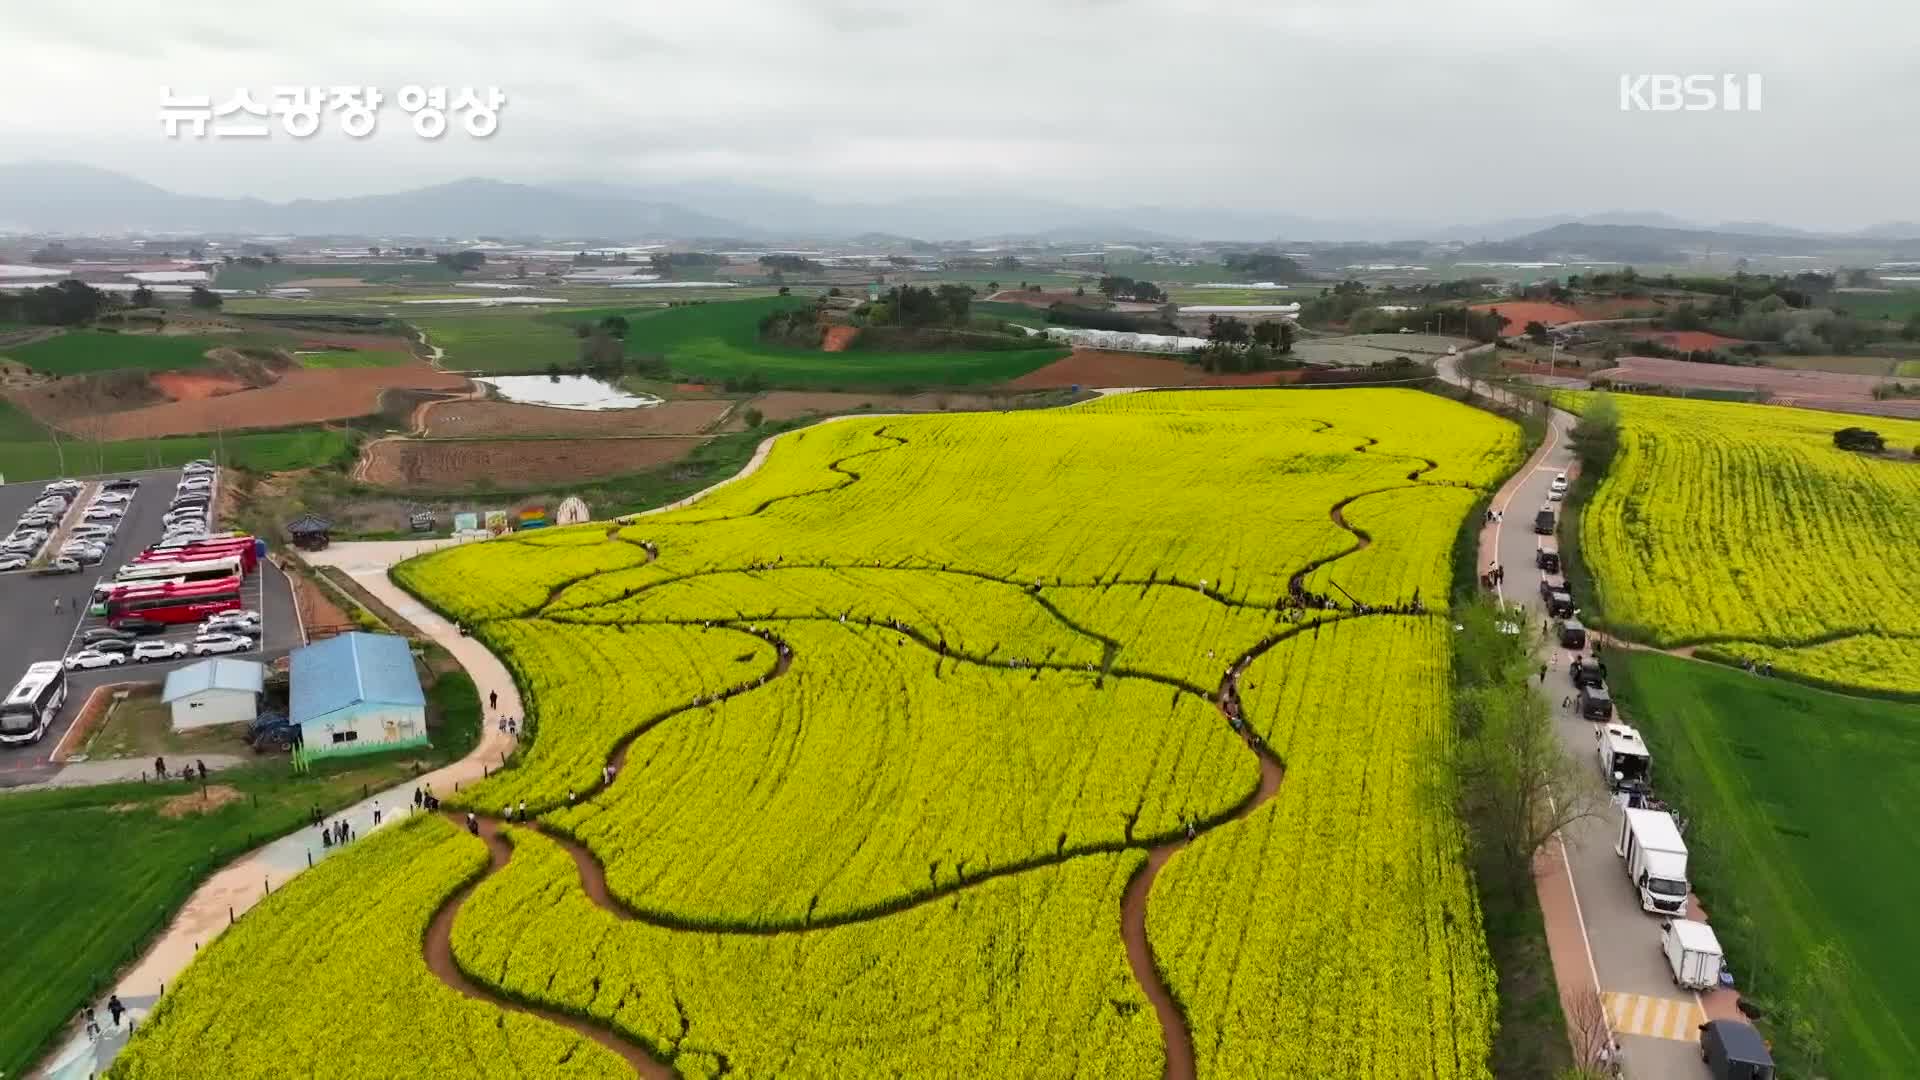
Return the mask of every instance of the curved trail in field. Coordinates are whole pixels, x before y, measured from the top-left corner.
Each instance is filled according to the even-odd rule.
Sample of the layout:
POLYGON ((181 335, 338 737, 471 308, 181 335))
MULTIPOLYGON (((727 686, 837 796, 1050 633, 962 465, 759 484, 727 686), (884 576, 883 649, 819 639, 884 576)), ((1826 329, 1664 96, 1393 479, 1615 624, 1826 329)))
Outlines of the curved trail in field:
MULTIPOLYGON (((1073 631, 1103 644, 1100 677, 1143 678, 1208 698, 1254 756, 1260 773, 1255 790, 1223 814, 1190 824, 1191 833, 1135 841, 1129 823, 1124 840, 1009 863, 900 900, 794 925, 696 925, 681 917, 637 911, 611 893, 601 861, 583 844, 538 821, 521 823, 560 845, 573 858, 582 891, 593 903, 616 917, 674 930, 758 936, 807 932, 887 917, 992 880, 1094 854, 1138 849, 1147 855, 1128 882, 1121 899, 1121 937, 1131 972, 1156 1013, 1165 1049, 1164 1075, 1171 1080, 1192 1080, 1196 1067, 1191 1029, 1157 965, 1146 926, 1150 895, 1159 873, 1179 850, 1220 826, 1246 818, 1279 794, 1285 765, 1244 722, 1239 693, 1240 677, 1255 660, 1283 641, 1332 621, 1397 613, 1356 604, 1350 616, 1293 623, 1257 643, 1232 661, 1213 692, 1172 676, 1113 667, 1119 641, 1074 622, 1039 595, 1041 583, 1020 583, 974 570, 904 565, 864 568, 958 573, 1019 588, 1073 631)), ((615 1051, 642 1076, 675 1076, 674 1069, 607 1025, 552 1010, 526 1005, 470 980, 452 958, 451 931, 460 909, 478 884, 508 864, 512 850, 496 818, 474 815, 489 850, 489 864, 481 875, 450 897, 434 915, 423 947, 430 969, 450 988, 501 1007, 554 1021, 615 1051)), ((617 777, 624 770, 630 748, 639 737, 670 718, 758 688, 792 668, 793 647, 758 624, 786 621, 850 621, 847 617, 823 615, 661 621, 751 634, 775 647, 775 665, 756 679, 692 700, 644 719, 617 742, 607 757, 617 777)), ((862 626, 892 631, 949 661, 1005 670, 1085 671, 1087 666, 1043 661, 1003 661, 966 654, 902 620, 863 620, 862 626)), ((1371 536, 1345 521, 1344 508, 1371 491, 1346 497, 1328 510, 1334 524, 1357 539, 1351 548, 1312 562, 1289 577, 1290 592, 1298 598, 1302 581, 1312 571, 1371 546, 1371 536)), ((753 516, 784 500, 841 490, 862 478, 844 462, 893 447, 878 447, 837 458, 827 466, 844 478, 834 486, 769 497, 744 514, 702 520, 719 521, 753 516)), ((1123 581, 1089 583, 1190 588, 1228 606, 1268 608, 1175 580, 1123 581)), ((566 587, 612 571, 596 571, 551 588, 546 601, 518 618, 543 617, 566 587)), ((618 600, 671 581, 715 573, 760 573, 780 566, 701 571, 642 585, 618 600)), ((1425 466, 1408 474, 1409 487, 1439 463, 1419 457, 1425 466)), ((659 550, 651 541, 638 542, 652 564, 659 550)), ((881 429, 873 433, 900 446, 908 442, 881 429)), ((580 795, 589 799, 606 786, 601 782, 580 795)), ((1055 587, 1086 587, 1056 580, 1055 587)), ((1363 453, 1378 440, 1353 448, 1363 453)))

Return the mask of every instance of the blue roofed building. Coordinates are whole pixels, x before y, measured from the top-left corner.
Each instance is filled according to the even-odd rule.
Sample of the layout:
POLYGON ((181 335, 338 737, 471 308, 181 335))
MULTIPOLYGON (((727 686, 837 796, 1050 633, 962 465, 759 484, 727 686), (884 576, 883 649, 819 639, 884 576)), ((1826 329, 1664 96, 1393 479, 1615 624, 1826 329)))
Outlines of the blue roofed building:
POLYGON ((290 656, 290 721, 300 728, 305 753, 311 756, 347 755, 428 744, 425 699, 407 640, 393 635, 350 632, 297 649, 290 656))

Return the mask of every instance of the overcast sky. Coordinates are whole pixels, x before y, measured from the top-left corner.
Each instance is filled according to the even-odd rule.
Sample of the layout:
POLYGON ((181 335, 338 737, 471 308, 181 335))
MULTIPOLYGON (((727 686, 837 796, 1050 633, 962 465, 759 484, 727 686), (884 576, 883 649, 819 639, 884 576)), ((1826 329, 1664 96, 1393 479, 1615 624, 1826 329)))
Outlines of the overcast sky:
POLYGON ((1920 5, 1846 0, 1818 4, 1441 0, 987 0, 942 4, 897 0, 578 0, 549 4, 430 0, 159 4, 154 1, 13 6, 0 33, 0 160, 66 159, 129 172, 176 191, 275 198, 375 193, 455 179, 734 180, 843 200, 1006 192, 1107 206, 1162 204, 1284 209, 1311 216, 1471 221, 1560 211, 1661 210, 1704 221, 1756 219, 1827 228, 1917 217, 1914 89, 1920 5), (392 98, 403 84, 498 87, 510 97, 495 136, 475 140, 455 126, 439 141, 420 140, 391 99, 374 138, 351 141, 332 122, 307 142, 276 132, 268 141, 166 139, 158 119, 161 87, 225 100, 242 86, 264 101, 278 84, 376 85, 392 98), (1622 112, 1620 74, 1759 72, 1766 82, 1762 112, 1622 112))

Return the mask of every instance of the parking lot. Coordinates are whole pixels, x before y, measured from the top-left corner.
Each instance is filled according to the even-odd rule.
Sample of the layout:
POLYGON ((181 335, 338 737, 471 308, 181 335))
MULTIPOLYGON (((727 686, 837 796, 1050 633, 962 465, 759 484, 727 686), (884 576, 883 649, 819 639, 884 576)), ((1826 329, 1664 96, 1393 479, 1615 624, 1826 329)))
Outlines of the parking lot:
MULTIPOLYGON (((142 481, 102 562, 77 574, 39 576, 28 570, 0 574, 0 608, 8 617, 0 621, 0 694, 15 684, 30 663, 63 658, 76 649, 81 631, 105 625, 105 620, 85 614, 91 589, 164 535, 163 519, 181 474, 176 468, 119 474, 142 481)), ((32 745, 0 748, 0 787, 41 780, 52 770, 51 757, 92 689, 104 683, 161 681, 168 670, 196 659, 189 656, 183 660, 137 664, 69 673, 69 697, 44 739, 32 745)), ((262 614, 264 632, 255 651, 237 655, 252 659, 273 659, 301 643, 300 628, 285 575, 265 559, 243 584, 243 605, 262 614)), ((45 482, 0 485, 0 531, 4 531, 39 498, 45 482)), ((196 626, 173 627, 155 638, 191 641, 196 626)))

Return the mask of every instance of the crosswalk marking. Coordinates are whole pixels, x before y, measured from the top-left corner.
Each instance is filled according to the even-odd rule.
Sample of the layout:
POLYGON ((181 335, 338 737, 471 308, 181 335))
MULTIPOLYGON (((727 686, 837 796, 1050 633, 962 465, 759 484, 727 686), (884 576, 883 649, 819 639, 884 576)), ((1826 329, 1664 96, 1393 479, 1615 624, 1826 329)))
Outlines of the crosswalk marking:
POLYGON ((1618 1032, 1688 1042, 1698 1042, 1698 1027, 1707 1021, 1706 1013, 1692 1000, 1678 1000, 1621 992, 1608 992, 1603 995, 1604 1006, 1614 1029, 1618 1032))

